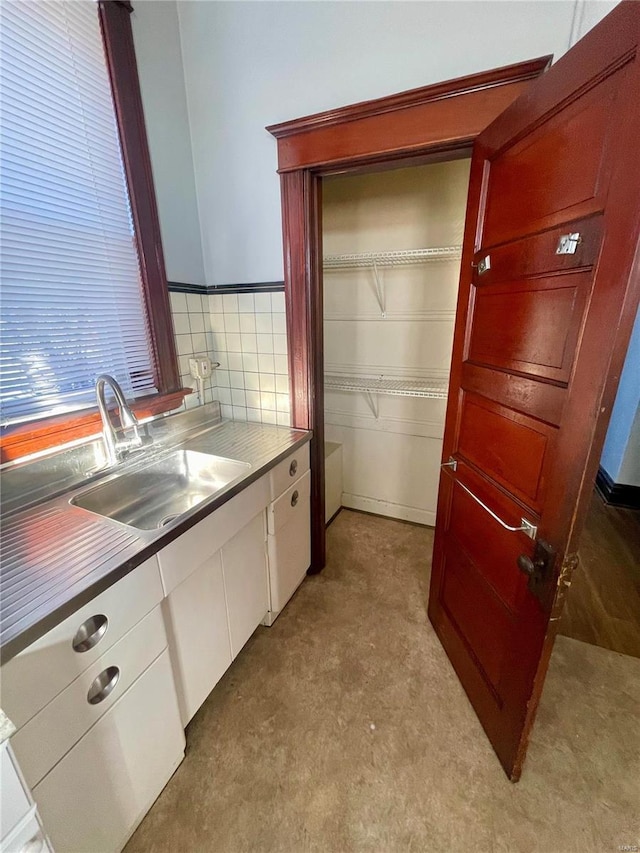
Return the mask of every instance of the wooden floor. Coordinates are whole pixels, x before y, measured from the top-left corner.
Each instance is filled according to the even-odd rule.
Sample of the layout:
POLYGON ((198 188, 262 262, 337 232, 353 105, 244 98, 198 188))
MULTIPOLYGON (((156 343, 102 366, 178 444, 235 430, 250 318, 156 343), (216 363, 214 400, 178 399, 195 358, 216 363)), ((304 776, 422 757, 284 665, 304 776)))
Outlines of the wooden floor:
POLYGON ((563 635, 624 654, 640 657, 640 511, 619 508, 607 505, 595 491, 579 550, 580 564, 574 575, 559 629, 563 635))

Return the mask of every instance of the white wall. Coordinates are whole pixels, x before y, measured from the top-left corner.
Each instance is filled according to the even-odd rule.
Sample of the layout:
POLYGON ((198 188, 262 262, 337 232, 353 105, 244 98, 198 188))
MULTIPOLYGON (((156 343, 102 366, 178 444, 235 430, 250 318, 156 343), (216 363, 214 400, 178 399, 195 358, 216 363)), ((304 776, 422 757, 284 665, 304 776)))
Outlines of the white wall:
POLYGON ((132 21, 136 54, 158 206, 162 237, 168 280, 194 284, 205 283, 190 134, 185 91, 176 2, 153 2, 149 0, 136 0, 132 21))
POLYGON ((592 3, 578 15, 574 0, 506 2, 314 2, 178 2, 178 8, 203 239, 205 272, 208 284, 275 280, 283 278, 280 201, 275 141, 263 128, 268 124, 550 53, 560 56, 575 37, 611 5, 592 3))
POLYGON ((615 483, 640 486, 640 311, 636 319, 616 397, 600 463, 615 483))

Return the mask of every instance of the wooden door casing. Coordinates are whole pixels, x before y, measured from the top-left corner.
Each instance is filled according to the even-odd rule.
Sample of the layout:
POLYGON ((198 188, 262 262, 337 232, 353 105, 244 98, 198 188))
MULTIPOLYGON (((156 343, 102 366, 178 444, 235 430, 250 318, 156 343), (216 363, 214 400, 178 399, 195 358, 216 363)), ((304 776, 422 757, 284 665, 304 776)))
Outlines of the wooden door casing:
POLYGON ((640 223, 640 171, 635 146, 640 134, 640 65, 637 58, 640 24, 640 5, 624 1, 482 133, 474 146, 443 456, 457 460, 457 469, 444 468, 441 476, 429 616, 509 777, 518 780, 552 648, 564 594, 577 561, 576 551, 638 299, 638 254, 640 223), (469 493, 468 489, 509 526, 519 527, 523 518, 538 526, 537 537, 551 544, 557 558, 538 598, 515 561, 520 554, 533 556, 534 542, 523 533, 506 531, 469 493), (555 254, 559 238, 568 233, 581 234, 575 254, 555 254), (488 255, 491 267, 480 275, 477 264, 488 255))
POLYGON ((310 572, 319 572, 325 565, 324 477, 324 387, 321 241, 321 176, 328 174, 353 174, 467 156, 473 139, 548 67, 552 57, 543 57, 274 125, 267 128, 278 140, 278 162, 280 175, 283 222, 285 289, 293 427, 314 430, 311 446, 312 489, 311 506, 312 563, 310 572))

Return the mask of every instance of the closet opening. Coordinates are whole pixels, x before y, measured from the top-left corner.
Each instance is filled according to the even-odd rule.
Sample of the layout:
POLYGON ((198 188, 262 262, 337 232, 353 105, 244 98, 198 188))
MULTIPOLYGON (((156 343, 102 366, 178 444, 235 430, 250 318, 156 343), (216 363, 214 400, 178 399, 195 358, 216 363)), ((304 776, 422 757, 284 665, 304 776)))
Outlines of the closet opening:
POLYGON ((322 178, 322 254, 324 359, 325 521, 331 521, 341 506, 434 527, 438 487, 470 165, 470 158, 464 157, 357 174, 327 176, 322 178))

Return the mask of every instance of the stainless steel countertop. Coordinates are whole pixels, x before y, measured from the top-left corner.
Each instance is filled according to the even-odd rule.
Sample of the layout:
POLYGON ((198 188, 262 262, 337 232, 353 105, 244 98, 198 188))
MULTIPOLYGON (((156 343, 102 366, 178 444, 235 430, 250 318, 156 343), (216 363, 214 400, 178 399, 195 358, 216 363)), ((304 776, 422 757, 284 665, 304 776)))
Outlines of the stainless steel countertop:
MULTIPOLYGON (((85 491, 86 486, 10 515, 3 521, 0 578, 0 656, 3 662, 14 656, 63 620, 264 474, 296 448, 310 440, 311 433, 288 428, 241 422, 224 421, 170 445, 173 450, 178 446, 250 463, 251 469, 218 493, 200 504, 172 525, 157 530, 140 531, 115 521, 96 515, 68 503, 73 496, 85 491)), ((146 460, 135 463, 142 468, 146 460)))

